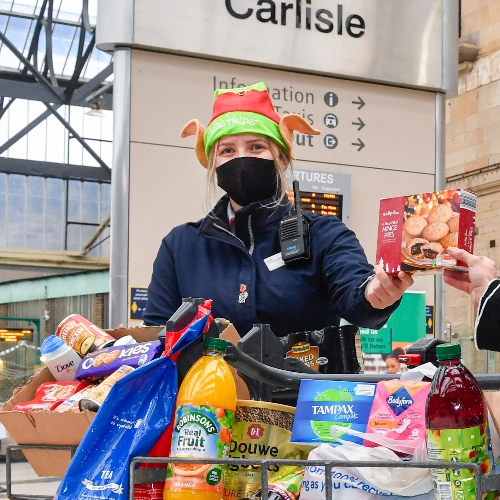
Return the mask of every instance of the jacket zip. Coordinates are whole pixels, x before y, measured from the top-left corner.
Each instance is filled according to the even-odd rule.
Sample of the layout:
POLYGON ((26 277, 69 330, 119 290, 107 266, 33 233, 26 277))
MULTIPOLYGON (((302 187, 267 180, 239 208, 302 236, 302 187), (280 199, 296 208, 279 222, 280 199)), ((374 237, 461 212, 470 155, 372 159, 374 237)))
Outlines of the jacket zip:
POLYGON ((248 229, 250 237, 250 243, 249 254, 252 255, 254 250, 254 238, 252 229, 251 224, 251 215, 249 215, 248 220, 248 229))
POLYGON ((222 231, 228 234, 236 239, 242 243, 246 250, 246 247, 243 241, 230 231, 220 226, 214 222, 213 221, 213 226, 222 231))

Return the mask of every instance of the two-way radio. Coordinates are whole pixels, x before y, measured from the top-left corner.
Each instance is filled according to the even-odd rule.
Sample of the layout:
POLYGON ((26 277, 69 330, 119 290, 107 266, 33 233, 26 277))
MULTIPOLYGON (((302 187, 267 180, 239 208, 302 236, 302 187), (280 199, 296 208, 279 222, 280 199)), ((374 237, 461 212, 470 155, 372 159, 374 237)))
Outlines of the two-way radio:
POLYGON ((301 198, 299 186, 299 181, 293 180, 293 186, 295 205, 287 216, 283 217, 280 222, 279 232, 279 236, 282 258, 286 265, 300 261, 310 260, 311 255, 311 251, 309 225, 308 221, 303 215, 301 209, 301 198))

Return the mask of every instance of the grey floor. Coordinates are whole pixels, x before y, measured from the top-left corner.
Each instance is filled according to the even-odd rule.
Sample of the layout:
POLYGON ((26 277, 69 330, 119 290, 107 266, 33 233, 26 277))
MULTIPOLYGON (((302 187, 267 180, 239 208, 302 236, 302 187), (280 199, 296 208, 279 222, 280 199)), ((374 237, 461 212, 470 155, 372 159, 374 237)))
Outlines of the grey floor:
MULTIPOLYGON (((12 494, 19 494, 44 495, 51 496, 55 495, 58 486, 60 482, 60 478, 41 478, 37 476, 31 467, 27 462, 12 463, 12 494)), ((6 481, 6 470, 5 463, 0 463, 0 487, 5 489, 6 481)), ((5 492, 0 494, 0 500, 8 498, 5 492)))

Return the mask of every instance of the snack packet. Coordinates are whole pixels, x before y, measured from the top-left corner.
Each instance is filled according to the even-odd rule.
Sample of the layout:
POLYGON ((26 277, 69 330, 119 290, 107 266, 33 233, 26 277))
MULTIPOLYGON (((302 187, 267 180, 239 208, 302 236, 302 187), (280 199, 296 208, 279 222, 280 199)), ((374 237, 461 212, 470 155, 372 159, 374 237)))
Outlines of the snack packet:
POLYGON ((79 408, 82 412, 85 408, 90 411, 97 412, 101 406, 116 382, 136 369, 129 366, 122 366, 105 380, 95 387, 78 402, 79 408))
POLYGON ((119 368, 124 365, 136 368, 150 362, 161 354, 161 341, 151 341, 149 342, 139 343, 132 345, 122 345, 109 347, 105 347, 93 353, 87 355, 80 364, 76 376, 77 379, 97 379, 109 376, 119 368))
MULTIPOLYGON (((270 479, 268 487, 268 500, 298 500, 305 471, 305 467, 293 466, 286 466, 281 469, 289 469, 286 474, 280 474, 281 470, 270 479)), ((260 500, 262 497, 260 490, 244 500, 260 500)))
POLYGON ((52 411, 64 401, 76 393, 80 391, 90 384, 84 380, 79 382, 49 382, 41 384, 36 391, 34 400, 17 404, 12 409, 12 411, 22 411, 27 412, 31 410, 34 411, 52 411))
POLYGON ((77 413, 81 412, 80 411, 78 402, 83 398, 87 396, 96 386, 96 385, 91 384, 80 391, 71 396, 57 406, 54 411, 56 412, 63 413, 68 411, 72 411, 77 413))

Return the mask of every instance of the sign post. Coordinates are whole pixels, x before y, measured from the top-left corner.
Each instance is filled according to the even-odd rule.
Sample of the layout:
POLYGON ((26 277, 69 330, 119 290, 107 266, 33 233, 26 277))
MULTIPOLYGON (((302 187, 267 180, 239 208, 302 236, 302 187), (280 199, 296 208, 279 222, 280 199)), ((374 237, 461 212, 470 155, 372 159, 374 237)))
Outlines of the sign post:
MULTIPOLYGON (((432 191, 443 183, 444 175, 444 96, 456 95, 458 74, 458 2, 454 0, 361 0, 289 2, 246 0, 185 0, 178 2, 159 0, 110 0, 98 3, 96 43, 100 49, 115 53, 114 140, 110 281, 110 327, 129 321, 131 283, 146 288, 161 239, 176 225, 205 216, 209 208, 205 202, 205 172, 197 164, 193 151, 194 139, 180 139, 180 129, 194 117, 207 126, 215 88, 236 88, 265 81, 278 114, 298 113, 323 133, 318 137, 295 133, 296 170, 350 175, 349 192, 342 195, 345 209, 341 215, 357 235, 370 262, 374 263, 378 206, 380 198, 432 191)), ((418 289, 427 291, 427 302, 436 304, 436 323, 442 322, 442 296, 439 279, 436 303, 431 279, 418 278, 418 289)))

